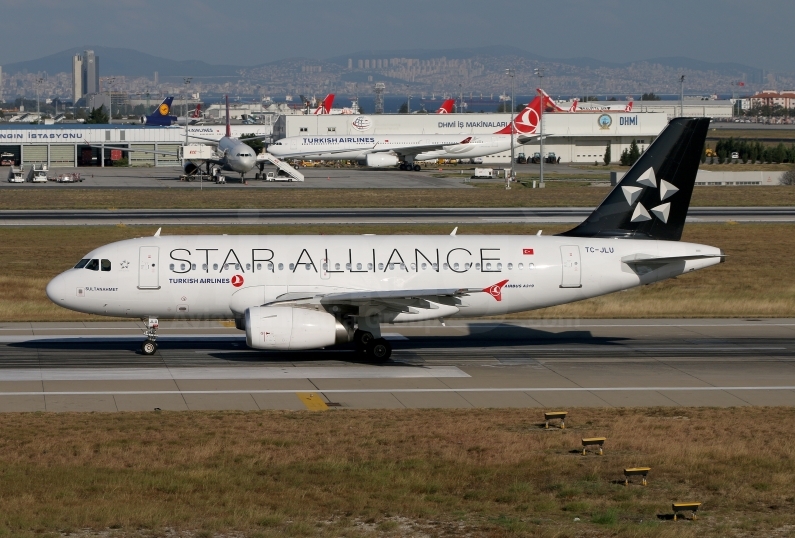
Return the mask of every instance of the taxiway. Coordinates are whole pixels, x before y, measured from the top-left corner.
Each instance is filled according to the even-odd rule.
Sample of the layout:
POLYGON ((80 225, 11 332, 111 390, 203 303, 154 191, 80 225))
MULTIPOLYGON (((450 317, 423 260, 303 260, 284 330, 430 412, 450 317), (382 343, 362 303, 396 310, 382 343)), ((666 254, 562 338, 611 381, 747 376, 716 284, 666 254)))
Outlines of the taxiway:
POLYGON ((137 351, 141 340, 139 323, 0 324, 0 411, 94 411, 220 409, 290 409, 438 407, 494 407, 561 408, 583 406, 719 406, 774 405, 795 406, 795 319, 741 320, 689 320, 501 320, 385 326, 384 331, 395 347, 392 360, 383 365, 366 364, 351 348, 339 348, 302 352, 262 352, 246 348, 243 333, 214 322, 169 322, 161 325, 160 349, 155 356, 143 356, 137 351))

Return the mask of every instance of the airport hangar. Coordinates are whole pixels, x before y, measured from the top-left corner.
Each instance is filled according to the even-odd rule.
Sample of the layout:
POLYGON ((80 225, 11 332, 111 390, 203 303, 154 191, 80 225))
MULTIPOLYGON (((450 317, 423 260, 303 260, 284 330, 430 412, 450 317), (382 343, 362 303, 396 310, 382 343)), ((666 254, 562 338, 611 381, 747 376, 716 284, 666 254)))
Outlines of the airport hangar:
MULTIPOLYGON (((543 115, 544 134, 549 136, 544 141, 544 154, 553 152, 564 162, 592 163, 596 161, 603 162, 605 150, 609 143, 612 161, 618 161, 623 150, 629 148, 633 140, 644 150, 668 123, 667 114, 660 112, 637 112, 599 111, 595 112, 557 113, 550 112, 543 115)), ((273 125, 273 140, 291 137, 339 137, 388 134, 454 134, 483 136, 492 134, 510 124, 510 114, 408 114, 360 115, 292 115, 279 117, 273 125)), ((510 151, 483 157, 483 163, 510 163, 510 151)), ((515 154, 524 153, 528 158, 540 150, 538 141, 515 148, 515 154)))
MULTIPOLYGON (((88 125, 75 123, 50 125, 0 125, 0 154, 6 154, 2 160, 12 160, 16 166, 27 164, 46 164, 51 168, 65 168, 79 166, 109 166, 113 161, 126 156, 103 145, 136 149, 155 150, 176 154, 185 142, 185 131, 183 126, 160 127, 123 124, 106 124, 88 125)), ((176 155, 130 152, 128 166, 180 166, 180 161, 176 155)), ((217 140, 225 135, 225 125, 189 126, 189 134, 217 140)), ((251 132, 255 136, 270 136, 272 125, 231 125, 232 136, 238 137, 251 132)), ((197 139, 189 139, 189 143, 206 143, 197 139)))

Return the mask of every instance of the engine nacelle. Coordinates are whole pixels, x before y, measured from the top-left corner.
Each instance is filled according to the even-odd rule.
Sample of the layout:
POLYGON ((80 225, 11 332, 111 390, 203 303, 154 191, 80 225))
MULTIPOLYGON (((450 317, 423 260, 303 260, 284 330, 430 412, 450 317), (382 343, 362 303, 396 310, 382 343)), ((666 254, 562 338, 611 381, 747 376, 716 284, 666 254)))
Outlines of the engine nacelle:
POLYGON ((144 125, 147 123, 147 119, 146 116, 141 116, 140 119, 141 124, 144 125))
POLYGON ((384 153, 377 153, 373 154, 367 154, 365 160, 366 166, 371 167, 392 167, 398 164, 399 160, 397 156, 384 153))
POLYGON ((199 168, 200 167, 190 161, 184 161, 183 164, 183 169, 186 174, 192 174, 196 172, 199 168))
POLYGON ((313 349, 350 342, 352 338, 352 330, 341 323, 333 315, 323 312, 301 308, 281 307, 265 307, 249 307, 245 313, 246 342, 249 347, 257 349, 284 350, 300 350, 313 349))

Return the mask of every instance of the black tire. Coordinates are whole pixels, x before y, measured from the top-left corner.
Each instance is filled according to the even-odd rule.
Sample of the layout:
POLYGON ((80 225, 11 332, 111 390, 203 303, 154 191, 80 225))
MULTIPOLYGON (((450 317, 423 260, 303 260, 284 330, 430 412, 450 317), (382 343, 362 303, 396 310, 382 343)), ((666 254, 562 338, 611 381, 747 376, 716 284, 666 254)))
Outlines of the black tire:
POLYGON ((370 332, 357 329, 354 333, 354 342, 358 351, 366 351, 368 345, 374 338, 370 332))
POLYGON ((152 355, 157 352, 158 347, 156 342, 152 340, 145 340, 142 344, 141 348, 141 352, 145 355, 152 355))
POLYGON ((421 171, 422 168, 421 167, 419 164, 415 164, 413 167, 413 171, 417 172, 421 171))
POLYGON ((391 357, 392 347, 390 343, 385 338, 378 338, 370 341, 367 346, 366 351, 367 357, 375 362, 386 362, 391 357))
POLYGON ((399 168, 402 171, 406 171, 406 164, 404 163, 400 163, 399 168))

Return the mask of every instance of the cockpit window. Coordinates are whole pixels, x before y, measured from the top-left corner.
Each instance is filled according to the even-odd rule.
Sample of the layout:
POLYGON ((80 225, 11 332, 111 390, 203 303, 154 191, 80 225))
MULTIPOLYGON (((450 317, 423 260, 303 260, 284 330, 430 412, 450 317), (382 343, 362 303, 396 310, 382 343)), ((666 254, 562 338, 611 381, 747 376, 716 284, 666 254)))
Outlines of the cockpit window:
POLYGON ((111 271, 111 264, 110 260, 105 259, 101 259, 101 270, 104 271, 111 271))
POLYGON ((82 259, 73 267, 77 269, 82 269, 90 260, 91 259, 82 259))
POLYGON ((99 269, 99 264, 100 260, 98 259, 92 259, 85 265, 85 269, 88 269, 94 271, 98 271, 99 269))

